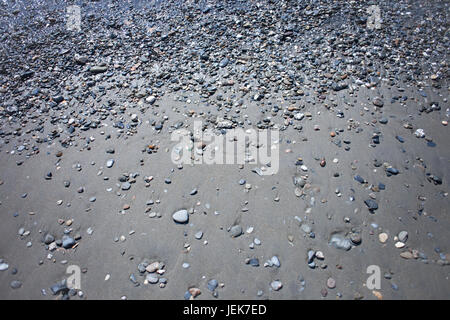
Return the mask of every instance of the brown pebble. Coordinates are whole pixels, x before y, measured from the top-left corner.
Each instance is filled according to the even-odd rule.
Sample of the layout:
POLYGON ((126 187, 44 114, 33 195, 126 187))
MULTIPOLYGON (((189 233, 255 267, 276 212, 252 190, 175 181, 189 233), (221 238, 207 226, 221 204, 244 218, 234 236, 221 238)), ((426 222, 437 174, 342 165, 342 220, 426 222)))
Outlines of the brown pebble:
POLYGON ((189 292, 194 298, 199 295, 201 294, 201 290, 198 288, 191 288, 190 287, 189 292))
POLYGON ((380 292, 373 290, 372 293, 380 300, 384 299, 383 298, 382 294, 380 292))
POLYGON ((411 252, 407 251, 400 253, 400 256, 405 259, 413 259, 414 257, 414 256, 411 252))

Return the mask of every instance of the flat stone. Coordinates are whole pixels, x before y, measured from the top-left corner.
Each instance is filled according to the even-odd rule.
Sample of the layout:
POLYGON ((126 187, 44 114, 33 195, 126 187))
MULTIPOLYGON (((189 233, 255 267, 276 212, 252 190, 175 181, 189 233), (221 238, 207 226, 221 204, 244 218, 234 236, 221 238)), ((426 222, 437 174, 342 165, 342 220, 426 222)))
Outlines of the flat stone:
POLYGON ((331 277, 327 279, 327 287, 331 289, 335 288, 336 284, 336 281, 332 278, 331 277))
POLYGON ((150 273, 146 275, 146 279, 149 283, 154 284, 158 283, 159 279, 160 278, 153 273, 150 273))
POLYGON ((156 272, 160 267, 160 263, 158 262, 154 262, 150 264, 146 267, 145 266, 145 271, 146 271, 150 273, 156 272))
POLYGON ((50 234, 46 234, 44 238, 44 242, 47 246, 48 245, 55 241, 55 238, 50 234))
POLYGON ((273 256, 270 261, 271 261, 272 264, 276 267, 280 267, 280 265, 281 265, 279 260, 277 256, 273 256))
POLYGON ((364 201, 364 202, 370 211, 373 211, 378 209, 378 205, 375 201, 371 199, 368 199, 364 201))
POLYGON ((75 244, 76 243, 74 239, 66 235, 62 237, 62 246, 66 249, 72 248, 75 244))
POLYGON ((22 282, 15 280, 13 280, 12 282, 11 280, 10 287, 13 289, 18 289, 22 286, 22 282))
POLYGON ((218 281, 215 279, 210 280, 207 284, 207 287, 209 291, 213 292, 218 286, 218 281))
POLYGON ((202 239, 203 235, 203 233, 204 232, 200 231, 198 232, 193 236, 198 240, 202 239))
POLYGON ((183 223, 187 223, 189 219, 189 214, 187 210, 183 209, 182 210, 176 211, 172 216, 172 217, 175 222, 183 224, 183 223))
POLYGON ((395 247, 397 248, 401 248, 405 247, 405 243, 399 241, 395 243, 395 247))
POLYGON ((275 282, 274 280, 271 284, 271 288, 275 291, 276 291, 280 290, 283 286, 282 282, 277 280, 275 282))
POLYGON ((381 243, 385 243, 387 241, 388 237, 389 236, 385 233, 380 233, 378 237, 379 237, 379 240, 381 243))
POLYGON ((130 189, 131 188, 131 184, 128 182, 124 182, 123 184, 122 182, 121 189, 125 191, 126 191, 130 189))
POLYGON ((405 251, 405 252, 400 253, 400 256, 405 259, 414 259, 414 255, 410 252, 409 251, 405 251))
POLYGON ((372 102, 375 106, 379 107, 383 107, 384 103, 382 99, 380 97, 376 97, 374 98, 373 98, 372 102))
POLYGON ((341 235, 337 234, 336 234, 332 236, 330 240, 330 245, 338 249, 347 250, 345 251, 350 250, 351 246, 351 241, 341 235))
POLYGON ((309 250, 307 256, 307 262, 309 263, 313 262, 313 260, 315 256, 315 251, 311 250, 309 250))
POLYGON ((259 260, 260 259, 255 258, 251 258, 253 259, 250 259, 248 263, 252 266, 254 267, 258 267, 260 265, 259 260))
POLYGON ((107 168, 111 168, 114 164, 115 161, 112 159, 108 159, 110 160, 107 160, 106 164, 107 168))
POLYGON ((231 226, 230 233, 231 231, 231 235, 233 238, 240 237, 238 236, 242 235, 243 231, 242 227, 240 225, 236 225, 232 227, 231 226))
POLYGON ((89 71, 92 73, 96 74, 106 72, 107 70, 107 66, 92 66, 89 71))
POLYGON ((408 237, 408 232, 406 231, 401 231, 398 235, 399 242, 400 241, 404 243, 407 241, 408 237))

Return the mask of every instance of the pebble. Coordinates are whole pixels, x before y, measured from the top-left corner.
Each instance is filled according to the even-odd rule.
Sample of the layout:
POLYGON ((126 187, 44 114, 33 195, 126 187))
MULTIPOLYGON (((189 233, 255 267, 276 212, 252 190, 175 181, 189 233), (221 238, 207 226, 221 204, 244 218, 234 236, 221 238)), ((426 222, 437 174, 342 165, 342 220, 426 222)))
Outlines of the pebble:
POLYGON ((66 235, 62 237, 62 244, 63 248, 68 249, 72 248, 76 243, 74 239, 66 235))
POLYGON ((381 243, 385 243, 387 241, 388 237, 389 236, 385 233, 380 233, 378 237, 379 237, 379 240, 381 243))
POLYGON ((207 286, 208 290, 212 292, 215 291, 218 286, 218 281, 215 279, 210 280, 207 284, 207 286))
POLYGON ((250 259, 248 260, 248 264, 249 264, 254 267, 259 267, 260 263, 259 264, 259 259, 255 258, 250 259))
POLYGON ((110 168, 114 165, 115 161, 114 159, 109 159, 108 161, 107 159, 106 166, 108 168, 110 168))
POLYGON ((273 256, 270 261, 272 265, 278 268, 281 265, 279 260, 277 256, 273 256))
POLYGON ((175 212, 172 216, 173 220, 178 223, 182 224, 187 223, 189 219, 189 215, 187 210, 183 209, 175 212))
POLYGON ((271 287, 274 291, 279 291, 283 286, 282 282, 277 280, 276 280, 272 282, 271 283, 270 285, 271 287))
POLYGON ((17 289, 21 288, 22 284, 23 283, 17 280, 13 280, 12 282, 11 280, 10 287, 13 289, 17 289))
POLYGON ((44 242, 47 246, 48 245, 55 241, 55 239, 52 235, 47 233, 44 238, 44 242))
POLYGON ((373 98, 372 102, 375 106, 379 107, 383 107, 384 105, 384 104, 383 100, 379 97, 374 97, 376 98, 373 98))
POLYGON ((198 240, 202 239, 203 235, 203 233, 204 232, 200 231, 198 232, 194 235, 197 240, 198 240))
POLYGON ((240 236, 241 234, 242 236, 243 231, 242 227, 239 225, 236 225, 232 226, 230 230, 231 234, 232 237, 235 238, 240 236))
MULTIPOLYGON (((26 271, 38 277, 45 263, 75 265, 101 238, 102 229, 92 230, 107 219, 118 259, 133 260, 135 254, 165 255, 181 249, 186 256, 180 262, 211 257, 185 241, 208 237, 212 251, 220 247, 221 236, 239 237, 244 233, 240 223, 254 223, 254 234, 226 240, 227 250, 247 259, 245 266, 239 258, 213 261, 199 273, 210 274, 223 267, 239 274, 241 268, 263 264, 280 268, 268 270, 254 269, 255 277, 275 289, 271 277, 287 276, 289 250, 307 253, 307 264, 318 278, 330 264, 322 281, 339 269, 353 270, 360 257, 388 257, 394 267, 397 259, 418 259, 425 271, 444 279, 448 260, 445 232, 448 228, 445 209, 448 196, 445 144, 449 116, 446 26, 448 3, 433 0, 415 9, 414 3, 389 1, 381 3, 382 21, 372 29, 369 3, 358 1, 347 3, 317 1, 267 1, 245 2, 189 1, 174 5, 168 2, 143 2, 139 6, 91 1, 82 6, 82 31, 67 30, 62 6, 39 8, 32 1, 27 9, 19 3, 3 1, 2 45, 0 73, 0 150, 3 167, 0 193, 5 219, 1 233, 19 230, 17 240, 8 244, 12 252, 23 250, 27 258, 21 264, 38 265, 26 271), (200 134, 212 128, 214 136, 223 138, 234 129, 276 130, 280 135, 271 150, 281 149, 280 162, 253 163, 249 152, 244 163, 226 167, 170 163, 171 133, 186 129, 188 141, 193 142, 191 155, 206 159, 208 146, 198 139, 192 123, 201 120, 200 134), (191 224, 167 229, 165 212, 172 202, 195 208, 168 213, 176 223, 191 224), (127 172, 110 177, 104 175, 117 169, 116 160, 127 172), (45 183, 44 190, 36 192, 37 181, 45 183), (93 236, 81 240, 80 229, 93 236), (131 170, 142 168, 143 179, 131 170), (409 247, 418 242, 424 252, 409 247), (415 241, 408 240, 408 232, 398 228, 408 229, 415 241), (134 253, 136 242, 143 250, 134 253), (278 256, 286 260, 281 268, 278 256), (159 200, 146 203, 149 196, 159 200)), ((159 284, 147 290, 157 290, 167 284, 164 267, 155 262, 138 266, 139 276, 130 275, 130 281, 136 286, 143 282, 159 284)), ((420 289, 409 286, 415 275, 404 269, 401 279, 405 296, 430 294, 439 298, 442 292, 425 281, 420 289)), ((347 286, 336 297, 363 298, 355 289, 357 276, 343 279, 347 286)), ((226 289, 227 298, 247 297, 259 288, 250 288, 244 280, 236 293, 226 289)), ((50 290, 64 299, 77 295, 62 283, 50 290)), ((335 285, 311 286, 309 296, 321 294, 324 298, 335 285)), ((190 271, 179 267, 177 280, 204 283, 206 277, 190 280, 190 271)), ((118 274, 116 288, 123 299, 129 281, 118 274)), ((189 287, 184 297, 191 300, 200 294, 199 288, 189 287)), ((294 279, 286 279, 289 294, 300 289, 294 279)), ((179 297, 172 288, 161 295, 171 298, 179 297)), ((93 260, 109 252, 90 252, 93 260)), ((260 151, 267 143, 249 144, 260 151)), ((7 270, 10 266, 1 259, 0 270, 7 270)), ((37 293, 21 291, 16 293, 33 297, 37 293)))
POLYGON ((373 211, 378 209, 378 205, 375 200, 370 199, 365 200, 364 202, 370 211, 373 211))
POLYGON ((131 188, 131 184, 128 182, 124 182, 123 184, 122 182, 121 189, 125 191, 126 191, 130 189, 131 188))
POLYGON ((330 245, 338 249, 349 250, 350 250, 351 246, 351 241, 343 236, 338 234, 334 234, 331 238, 330 241, 330 245))
POLYGON ((405 243, 399 241, 395 243, 395 247, 397 248, 401 248, 405 247, 405 243))
POLYGON ((399 241, 404 243, 405 242, 407 241, 408 237, 408 232, 406 231, 401 231, 398 235, 398 237, 399 241))
POLYGON ((154 273, 150 273, 146 275, 146 279, 149 283, 154 284, 158 283, 159 280, 158 275, 157 277, 154 273))
POLYGON ((327 279, 327 287, 331 289, 334 289, 336 287, 336 283, 334 279, 330 277, 330 278, 327 279))

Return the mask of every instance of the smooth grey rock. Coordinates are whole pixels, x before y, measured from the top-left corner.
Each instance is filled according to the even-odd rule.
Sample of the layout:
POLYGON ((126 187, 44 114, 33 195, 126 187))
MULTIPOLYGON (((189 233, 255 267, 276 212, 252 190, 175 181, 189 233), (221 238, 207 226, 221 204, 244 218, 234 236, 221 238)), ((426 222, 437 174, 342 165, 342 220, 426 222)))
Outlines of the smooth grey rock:
POLYGON ((154 284, 158 283, 159 279, 158 276, 153 273, 150 273, 146 275, 146 279, 149 283, 154 284))
POLYGON ((315 251, 313 250, 309 250, 307 256, 307 262, 309 263, 313 262, 313 260, 315 256, 315 251))
POLYGON ((89 71, 92 73, 96 74, 106 72, 107 70, 107 66, 92 66, 89 71))
POLYGON ((130 189, 131 188, 131 184, 128 182, 124 182, 123 184, 122 182, 121 189, 125 191, 126 191, 130 189))
POLYGON ((203 235, 203 233, 204 232, 200 231, 195 234, 195 238, 198 240, 202 239, 203 235))
POLYGON ((254 267, 258 267, 260 265, 259 263, 259 259, 255 258, 253 258, 249 260, 249 264, 254 267))
POLYGON ((21 282, 17 280, 13 280, 12 282, 11 280, 10 287, 13 289, 18 289, 22 286, 22 282, 21 282))
POLYGON ((277 291, 281 289, 283 285, 281 281, 275 280, 277 281, 273 281, 271 284, 272 289, 275 291, 277 291))
POLYGON ((375 200, 370 199, 365 200, 364 202, 370 211, 373 211, 378 209, 378 205, 375 200))
POLYGON ((47 246, 48 245, 55 241, 55 239, 52 235, 47 233, 44 238, 44 242, 47 246))
POLYGON ((401 231, 398 235, 399 242, 400 241, 404 243, 407 241, 408 237, 408 232, 406 231, 401 231))
POLYGON ((277 256, 273 256, 270 261, 271 261, 271 262, 274 266, 278 268, 281 265, 279 260, 277 256))
POLYGON ((74 239, 66 235, 62 237, 62 246, 66 249, 72 248, 75 243, 76 243, 74 239))
POLYGON ((114 164, 115 163, 114 159, 109 159, 106 163, 107 168, 111 168, 114 164))
POLYGON ((301 227, 302 231, 308 234, 312 231, 311 227, 307 224, 306 223, 302 223, 301 227))
POLYGON ((372 102, 375 106, 379 107, 383 107, 384 103, 382 99, 380 97, 376 97, 374 98, 373 98, 372 102))
POLYGON ((243 231, 242 227, 240 225, 236 225, 232 227, 231 226, 230 233, 231 231, 231 235, 233 238, 240 237, 238 236, 242 235, 243 231))
POLYGON ((212 293, 218 286, 218 281, 215 279, 213 279, 209 281, 207 285, 208 291, 209 289, 212 293))
POLYGON ((351 246, 351 241, 341 235, 337 234, 336 234, 332 236, 330 240, 330 245, 338 249, 342 249, 347 251, 350 250, 351 246))
POLYGON ((183 209, 182 210, 176 211, 172 216, 173 220, 178 223, 187 223, 189 219, 189 214, 187 210, 183 209))

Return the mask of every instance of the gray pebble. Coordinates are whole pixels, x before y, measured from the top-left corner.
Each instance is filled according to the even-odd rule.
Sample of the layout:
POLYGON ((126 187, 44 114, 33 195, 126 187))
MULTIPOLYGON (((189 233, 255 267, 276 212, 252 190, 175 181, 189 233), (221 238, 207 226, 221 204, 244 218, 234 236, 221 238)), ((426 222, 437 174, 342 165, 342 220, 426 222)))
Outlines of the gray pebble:
POLYGON ((182 210, 176 211, 172 216, 173 220, 178 223, 187 223, 189 219, 189 215, 187 210, 183 209, 182 210))

